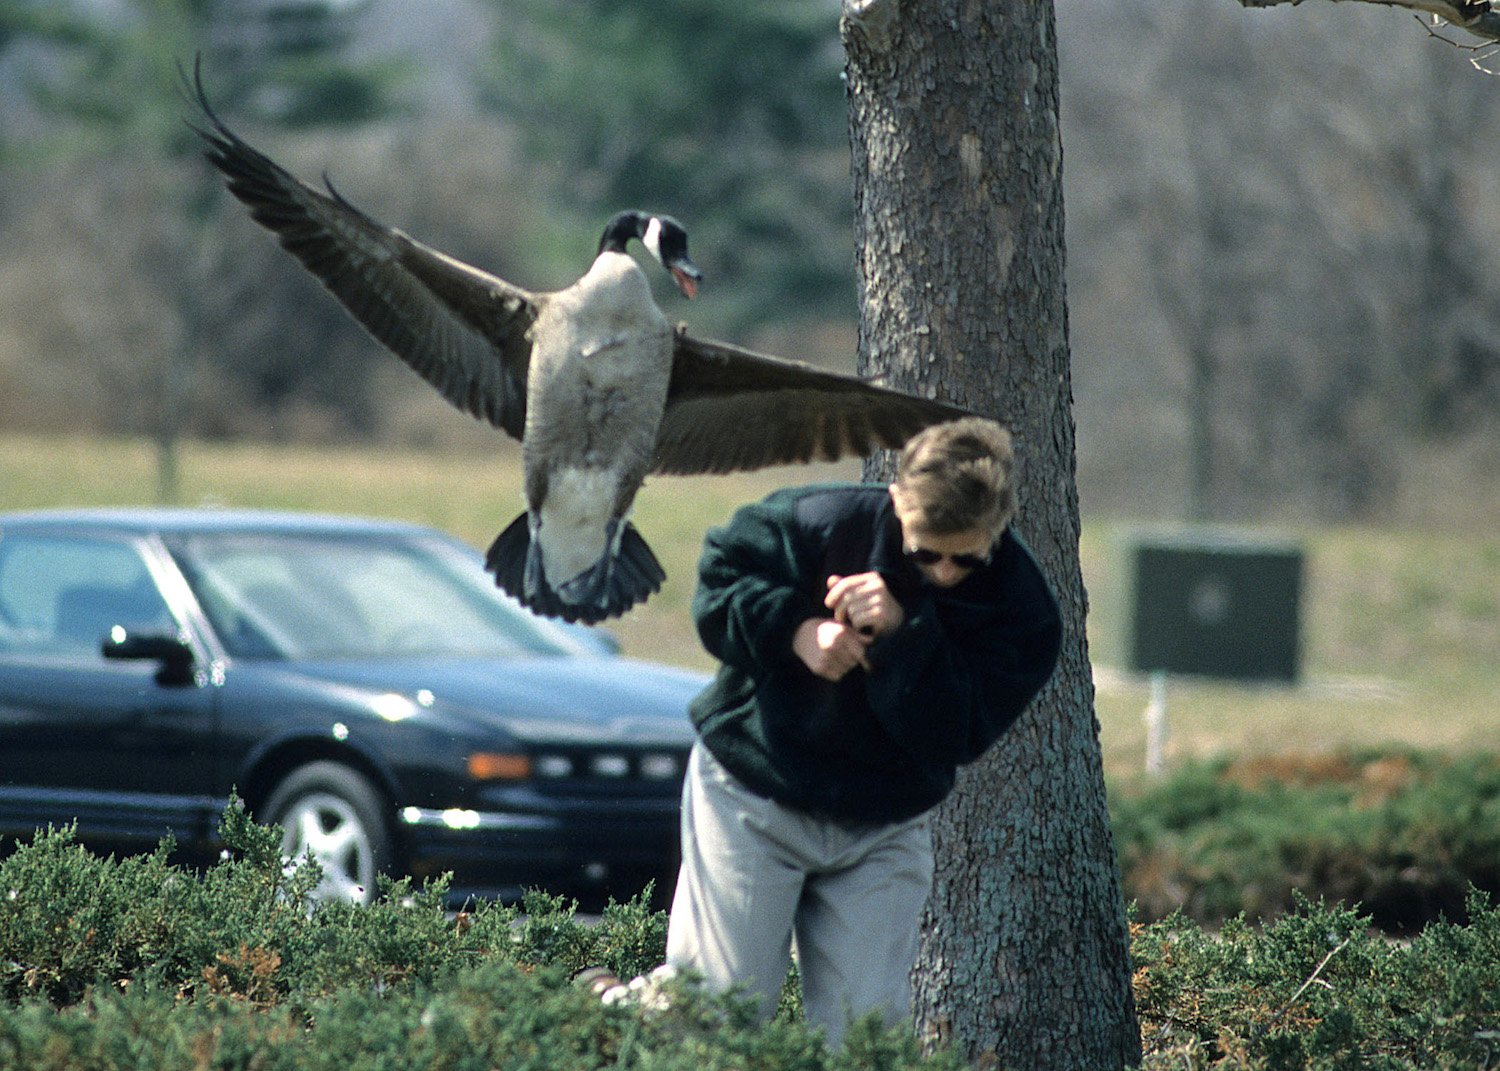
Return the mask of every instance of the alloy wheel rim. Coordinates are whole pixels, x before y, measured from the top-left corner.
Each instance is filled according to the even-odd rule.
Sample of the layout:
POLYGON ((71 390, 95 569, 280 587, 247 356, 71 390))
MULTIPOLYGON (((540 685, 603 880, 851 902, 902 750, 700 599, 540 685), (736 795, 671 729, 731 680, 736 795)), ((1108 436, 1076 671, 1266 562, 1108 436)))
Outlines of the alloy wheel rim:
POLYGON ((289 867, 295 867, 310 855, 320 866, 323 878, 310 894, 314 900, 345 900, 355 903, 366 903, 374 884, 374 854, 369 831, 348 801, 329 793, 315 793, 298 798, 280 819, 284 832, 282 851, 289 867))

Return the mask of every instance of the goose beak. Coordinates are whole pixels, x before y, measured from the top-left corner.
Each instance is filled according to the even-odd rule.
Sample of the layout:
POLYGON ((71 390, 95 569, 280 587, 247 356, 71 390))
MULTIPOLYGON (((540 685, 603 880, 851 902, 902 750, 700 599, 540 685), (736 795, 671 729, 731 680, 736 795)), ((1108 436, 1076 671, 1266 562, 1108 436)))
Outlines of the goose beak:
POLYGON ((702 277, 702 273, 686 261, 679 261, 667 266, 680 290, 686 298, 691 299, 696 295, 698 282, 702 277))

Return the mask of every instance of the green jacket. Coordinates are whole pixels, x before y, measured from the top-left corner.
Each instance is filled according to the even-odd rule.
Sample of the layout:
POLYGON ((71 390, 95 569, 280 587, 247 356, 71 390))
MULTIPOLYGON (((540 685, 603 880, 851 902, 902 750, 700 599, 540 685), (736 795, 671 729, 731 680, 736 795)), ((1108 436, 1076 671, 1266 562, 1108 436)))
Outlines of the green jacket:
POLYGON ((700 638, 722 665, 712 683, 690 706, 702 742, 751 791, 813 815, 851 823, 888 823, 915 816, 939 803, 953 788, 957 767, 978 758, 1009 728, 1049 678, 1058 656, 1062 629, 1056 602, 1031 554, 1012 532, 1003 532, 990 563, 947 591, 931 587, 902 553, 901 533, 885 486, 840 484, 786 489, 736 512, 729 525, 707 533, 693 609, 700 638), (828 576, 872 571, 880 572, 906 612, 904 624, 868 648, 869 673, 858 667, 836 684, 816 677, 792 651, 793 634, 806 618, 829 616, 822 602, 828 576))

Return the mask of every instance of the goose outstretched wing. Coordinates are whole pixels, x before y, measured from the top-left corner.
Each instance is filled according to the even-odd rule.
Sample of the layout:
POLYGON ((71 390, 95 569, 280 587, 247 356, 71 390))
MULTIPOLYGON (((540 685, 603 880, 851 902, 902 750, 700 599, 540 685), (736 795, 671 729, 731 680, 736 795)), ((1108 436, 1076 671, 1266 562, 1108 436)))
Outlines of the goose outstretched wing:
POLYGON ((676 337, 672 373, 652 471, 680 475, 729 472, 863 455, 879 447, 895 449, 924 427, 973 414, 961 408, 888 389, 870 381, 718 342, 696 339, 680 331, 676 337))
POLYGON ((537 314, 538 296, 448 256, 378 222, 351 205, 329 184, 326 194, 301 181, 237 136, 212 112, 200 83, 196 91, 209 127, 195 130, 208 143, 207 158, 225 176, 228 189, 249 208, 252 218, 276 234, 280 244, 301 262, 376 339, 413 368, 457 407, 499 427, 519 440, 524 431, 527 373, 531 347, 527 332, 537 314))

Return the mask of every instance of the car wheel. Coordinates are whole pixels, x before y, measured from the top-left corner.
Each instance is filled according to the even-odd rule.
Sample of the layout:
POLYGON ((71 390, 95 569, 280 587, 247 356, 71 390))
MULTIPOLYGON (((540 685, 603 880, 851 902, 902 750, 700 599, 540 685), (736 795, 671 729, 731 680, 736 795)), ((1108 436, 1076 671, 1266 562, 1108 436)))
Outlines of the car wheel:
POLYGON ((296 769, 277 785, 264 806, 265 823, 280 825, 284 831, 282 851, 291 866, 311 855, 322 869, 322 881, 310 894, 318 901, 344 900, 362 904, 370 902, 376 893, 376 875, 390 868, 394 860, 386 803, 371 781, 345 765, 321 760, 296 769))

